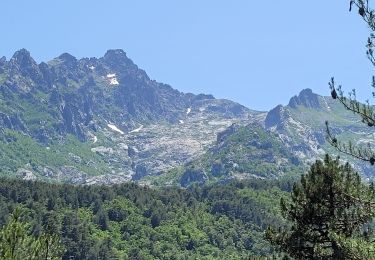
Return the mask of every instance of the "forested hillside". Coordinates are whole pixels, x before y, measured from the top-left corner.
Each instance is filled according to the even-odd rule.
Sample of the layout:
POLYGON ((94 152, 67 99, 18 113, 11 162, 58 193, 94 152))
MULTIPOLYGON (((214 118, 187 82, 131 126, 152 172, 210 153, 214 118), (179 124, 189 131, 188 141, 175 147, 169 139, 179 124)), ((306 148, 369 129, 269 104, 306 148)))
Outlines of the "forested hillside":
POLYGON ((6 224, 10 213, 16 208, 21 208, 22 221, 30 223, 30 234, 37 236, 43 232, 52 231, 60 236, 62 244, 65 250, 62 259, 227 259, 245 259, 252 255, 264 256, 271 254, 271 248, 265 240, 263 231, 271 224, 276 226, 284 224, 279 211, 279 199, 286 196, 291 189, 292 181, 284 180, 274 181, 254 180, 246 182, 234 182, 224 185, 208 186, 202 187, 194 186, 189 189, 168 188, 160 189, 152 189, 131 183, 112 186, 75 186, 64 184, 53 184, 2 178, 0 184, 0 225, 6 224))

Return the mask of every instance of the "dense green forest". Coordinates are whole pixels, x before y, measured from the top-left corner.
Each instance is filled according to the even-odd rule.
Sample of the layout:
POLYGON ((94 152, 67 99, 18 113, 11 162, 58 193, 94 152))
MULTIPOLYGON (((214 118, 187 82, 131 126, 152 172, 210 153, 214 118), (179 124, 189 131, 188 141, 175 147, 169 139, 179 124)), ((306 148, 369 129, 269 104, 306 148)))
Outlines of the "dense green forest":
POLYGON ((242 182, 236 181, 230 183, 207 186, 194 186, 188 189, 173 188, 153 189, 132 183, 110 186, 78 186, 3 178, 0 182, 0 224, 3 226, 9 223, 11 214, 16 208, 20 213, 20 220, 29 224, 28 235, 38 237, 45 233, 58 234, 63 250, 62 259, 232 259, 246 259, 251 256, 264 256, 272 254, 272 249, 264 237, 264 231, 269 225, 278 226, 284 225, 278 205, 281 197, 287 198, 292 186, 293 180, 254 180, 242 182))

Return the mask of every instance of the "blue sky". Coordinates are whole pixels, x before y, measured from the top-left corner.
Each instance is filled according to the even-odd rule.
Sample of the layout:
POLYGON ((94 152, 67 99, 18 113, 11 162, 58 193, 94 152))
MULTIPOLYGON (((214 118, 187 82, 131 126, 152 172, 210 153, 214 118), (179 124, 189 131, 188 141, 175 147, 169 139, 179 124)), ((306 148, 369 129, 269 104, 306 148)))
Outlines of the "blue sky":
POLYGON ((107 49, 120 48, 125 50, 130 58, 148 73, 150 77, 185 92, 200 93, 210 93, 219 98, 228 98, 258 110, 268 110, 279 104, 286 104, 290 98, 304 88, 310 88, 320 94, 328 95, 329 91, 327 83, 332 75, 347 91, 356 88, 359 98, 364 99, 371 96, 370 84, 372 69, 365 55, 365 45, 369 31, 358 15, 348 12, 349 1, 337 0, 326 0, 304 1, 299 0, 267 1, 237 0, 233 1, 215 0, 199 0, 179 1, 171 0, 147 1, 109 0, 105 1, 71 0, 58 1, 42 0, 3 0, 1 6, 1 33, 0 56, 5 56, 9 59, 17 49, 27 48, 38 62, 50 60, 64 52, 68 52, 77 57, 102 57, 107 49))

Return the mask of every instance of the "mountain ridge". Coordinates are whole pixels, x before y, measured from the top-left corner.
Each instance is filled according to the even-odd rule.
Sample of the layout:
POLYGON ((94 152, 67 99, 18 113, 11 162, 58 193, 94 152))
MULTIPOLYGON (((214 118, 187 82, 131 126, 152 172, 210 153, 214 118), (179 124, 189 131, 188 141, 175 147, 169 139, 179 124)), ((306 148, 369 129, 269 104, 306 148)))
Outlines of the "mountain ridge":
POLYGON ((160 186, 171 184, 185 186, 195 183, 226 182, 232 179, 263 178, 278 178, 286 175, 297 176, 305 172, 316 159, 323 158, 325 153, 340 156, 343 162, 347 161, 355 167, 364 177, 368 181, 374 180, 375 176, 371 167, 367 164, 341 154, 326 142, 326 131, 325 122, 329 120, 332 131, 343 141, 352 141, 358 144, 368 143, 375 145, 372 132, 368 127, 360 123, 360 120, 329 96, 321 96, 315 93, 310 89, 303 89, 299 94, 292 97, 287 105, 278 105, 266 113, 261 120, 243 125, 234 125, 219 133, 215 144, 206 153, 196 160, 159 177, 152 179, 148 183, 160 186))
POLYGON ((169 165, 188 160, 192 156, 199 154, 216 138, 216 133, 233 123, 248 119, 258 113, 232 101, 221 99, 215 99, 212 95, 183 93, 166 84, 160 83, 150 79, 145 71, 139 68, 126 54, 123 50, 108 50, 103 57, 78 59, 68 53, 64 53, 48 62, 37 63, 26 49, 21 49, 15 53, 9 61, 2 59, 0 66, 0 117, 3 123, 0 127, 6 134, 40 148, 49 147, 59 153, 58 145, 69 146, 69 142, 75 143, 74 137, 85 144, 87 161, 76 159, 82 157, 80 154, 66 155, 64 151, 63 156, 76 158, 75 162, 69 163, 68 171, 64 164, 58 169, 54 169, 54 174, 44 174, 56 167, 50 167, 46 161, 43 169, 33 169, 26 158, 21 163, 18 159, 10 158, 19 168, 34 172, 38 177, 73 175, 73 182, 94 183, 87 171, 89 164, 99 175, 104 174, 97 162, 107 165, 107 170, 114 179, 124 181, 140 175, 157 173, 169 165), (184 125, 191 123, 194 130, 184 125), (166 149, 168 159, 163 158, 166 149), (172 149, 175 155, 168 153, 172 149), (157 157, 153 162, 152 155, 157 157))
MULTIPOLYGON (((54 180, 78 184, 110 184, 129 181, 135 181, 151 185, 155 183, 189 186, 193 182, 227 181, 234 178, 277 178, 282 175, 302 173, 307 165, 327 152, 336 153, 325 141, 325 120, 331 121, 333 132, 344 138, 360 142, 371 141, 369 130, 361 125, 355 117, 330 98, 316 94, 310 89, 303 89, 299 94, 292 97, 287 105, 279 105, 267 112, 255 111, 230 100, 216 99, 211 95, 180 92, 169 85, 154 81, 129 58, 123 50, 109 50, 100 58, 76 58, 68 53, 64 53, 48 62, 37 63, 26 49, 21 49, 15 53, 8 62, 3 57, 0 61, 0 163, 0 174, 5 175, 19 175, 23 178, 33 179, 54 180)), ((374 177, 370 168, 353 161, 369 180, 374 177)))

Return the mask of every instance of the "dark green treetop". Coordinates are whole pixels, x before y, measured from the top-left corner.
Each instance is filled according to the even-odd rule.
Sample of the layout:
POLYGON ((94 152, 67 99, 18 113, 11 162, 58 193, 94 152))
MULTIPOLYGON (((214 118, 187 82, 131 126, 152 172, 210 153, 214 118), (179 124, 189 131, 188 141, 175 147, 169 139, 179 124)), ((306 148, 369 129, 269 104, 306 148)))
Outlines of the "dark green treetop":
POLYGON ((317 160, 311 167, 307 174, 302 176, 300 181, 295 184, 292 191, 290 201, 281 200, 281 207, 283 215, 292 225, 288 228, 282 228, 278 231, 273 228, 269 228, 266 233, 268 240, 281 251, 297 259, 355 259, 352 255, 370 253, 371 248, 367 247, 360 250, 350 249, 346 246, 350 238, 359 237, 365 239, 362 235, 363 227, 374 215, 374 208, 371 201, 375 194, 374 186, 363 183, 358 175, 349 164, 341 165, 338 158, 333 159, 326 155, 324 161, 317 160))

